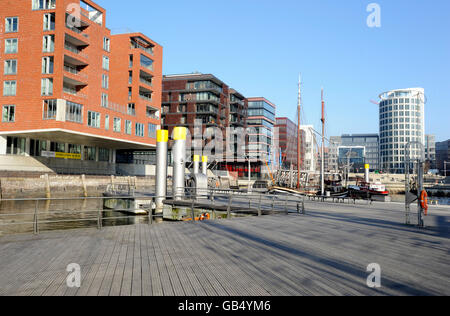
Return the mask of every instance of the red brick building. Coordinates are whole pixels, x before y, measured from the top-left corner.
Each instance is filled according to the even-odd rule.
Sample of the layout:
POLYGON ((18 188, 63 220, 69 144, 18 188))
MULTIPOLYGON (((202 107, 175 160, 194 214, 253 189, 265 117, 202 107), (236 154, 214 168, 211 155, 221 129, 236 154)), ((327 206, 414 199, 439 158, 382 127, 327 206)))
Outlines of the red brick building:
POLYGON ((28 0, 20 1, 0 0, 0 58, 5 70, 0 75, 3 90, 0 96, 0 105, 2 109, 2 120, 0 124, 0 155, 52 156, 90 161, 116 162, 116 153, 120 150, 148 150, 156 147, 155 132, 160 123, 160 115, 162 75, 162 47, 141 33, 113 35, 106 26, 106 10, 89 0, 28 0))

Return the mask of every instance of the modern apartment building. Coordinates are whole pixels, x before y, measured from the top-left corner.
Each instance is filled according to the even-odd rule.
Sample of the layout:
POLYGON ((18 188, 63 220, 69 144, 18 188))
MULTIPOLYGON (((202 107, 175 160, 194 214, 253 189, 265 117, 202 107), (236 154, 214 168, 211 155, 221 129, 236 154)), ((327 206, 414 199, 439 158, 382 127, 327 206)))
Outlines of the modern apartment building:
POLYGON ((297 170, 297 155, 298 133, 298 129, 297 125, 288 118, 284 117, 276 118, 276 123, 275 128, 278 129, 278 143, 281 151, 282 159, 282 167, 288 171, 292 165, 294 170, 297 170))
MULTIPOLYGON (((220 157, 218 152, 216 157, 210 157, 210 162, 215 161, 220 169, 225 170, 243 172, 242 168, 245 166, 245 161, 241 161, 237 156, 238 149, 236 133, 228 135, 229 131, 238 128, 247 128, 247 101, 245 97, 212 74, 192 73, 194 74, 167 75, 163 77, 162 120, 163 129, 168 129, 170 135, 176 126, 183 126, 188 128, 193 138, 202 139, 202 143, 194 146, 203 148, 207 142, 207 138, 215 139, 218 135, 208 132, 214 128, 221 130, 224 147, 220 157), (232 142, 228 150, 234 158, 225 160, 223 155, 227 153, 226 142, 228 136, 232 142), (197 121, 201 127, 201 131, 195 129, 197 121)), ((214 149, 211 154, 216 154, 214 149)))
POLYGON ((162 47, 141 33, 113 35, 106 26, 106 10, 90 0, 40 0, 2 1, 0 13, 2 47, 0 57, 4 64, 4 71, 0 74, 3 90, 0 96, 2 111, 2 121, 0 125, 0 154, 21 155, 37 157, 46 156, 52 159, 77 160, 112 163, 116 162, 116 151, 150 150, 156 147, 155 131, 159 123, 162 69, 162 47))
MULTIPOLYGON (((379 111, 380 119, 380 147, 381 167, 384 171, 392 173, 404 173, 405 167, 405 146, 411 142, 417 142, 425 146, 425 92, 423 88, 411 88, 388 91, 380 95, 379 111)), ((420 146, 412 146, 410 152, 410 159, 420 158, 421 154, 421 150, 420 146)))

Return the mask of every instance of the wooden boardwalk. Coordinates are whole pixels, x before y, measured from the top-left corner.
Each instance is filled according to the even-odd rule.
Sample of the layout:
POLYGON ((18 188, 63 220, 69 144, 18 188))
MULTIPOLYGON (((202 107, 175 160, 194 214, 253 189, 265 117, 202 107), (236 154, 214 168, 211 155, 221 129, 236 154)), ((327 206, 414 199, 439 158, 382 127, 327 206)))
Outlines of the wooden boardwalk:
POLYGON ((434 209, 435 216, 427 218, 428 223, 438 228, 422 230, 402 225, 404 216, 400 206, 393 204, 377 204, 373 206, 335 205, 307 202, 307 215, 282 215, 244 218, 196 223, 172 223, 111 227, 100 231, 92 229, 51 232, 37 236, 27 235, 0 237, 0 295, 46 295, 50 296, 73 295, 201 296, 338 295, 450 295, 450 248, 449 229, 450 209, 434 209), (366 287, 367 267, 371 262, 380 264, 382 271, 382 286, 379 290, 366 287), (81 288, 67 288, 67 264, 76 263, 81 266, 81 288))

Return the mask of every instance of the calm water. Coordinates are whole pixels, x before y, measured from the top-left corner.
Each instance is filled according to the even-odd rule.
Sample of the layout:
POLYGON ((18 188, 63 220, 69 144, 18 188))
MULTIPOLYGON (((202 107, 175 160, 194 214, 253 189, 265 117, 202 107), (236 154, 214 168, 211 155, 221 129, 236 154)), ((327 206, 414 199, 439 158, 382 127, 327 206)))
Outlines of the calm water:
MULTIPOLYGON (((437 200, 439 205, 450 205, 450 198, 443 198, 431 197, 430 196, 429 201, 435 201, 437 200)), ((403 195, 392 195, 391 198, 393 202, 405 202, 405 196, 403 195)))
MULTIPOLYGON (((148 216, 136 216, 131 214, 104 209, 102 199, 88 199, 86 200, 39 201, 38 206, 39 219, 38 226, 40 232, 56 230, 60 230, 84 228, 96 228, 98 225, 98 217, 99 209, 102 214, 102 227, 114 226, 131 225, 140 223, 145 224, 149 223, 148 216)), ((36 205, 36 201, 0 201, 0 236, 3 235, 23 233, 33 233, 33 224, 36 205)), ((183 219, 192 215, 190 209, 179 208, 175 209, 169 207, 164 210, 164 221, 178 221, 183 219)), ((226 213, 220 212, 216 212, 216 219, 226 218, 226 213)), ((195 210, 195 218, 207 211, 195 210)))

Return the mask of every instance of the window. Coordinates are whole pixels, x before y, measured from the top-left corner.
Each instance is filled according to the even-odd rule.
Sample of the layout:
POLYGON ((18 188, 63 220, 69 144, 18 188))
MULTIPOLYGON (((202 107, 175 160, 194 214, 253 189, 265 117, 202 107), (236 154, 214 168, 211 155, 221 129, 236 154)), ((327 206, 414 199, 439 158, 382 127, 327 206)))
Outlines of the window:
POLYGON ((100 113, 89 111, 88 112, 88 125, 89 127, 100 128, 100 113))
POLYGON ((3 91, 3 95, 6 96, 15 96, 16 94, 16 81, 5 81, 4 84, 3 91))
POLYGON ((83 123, 83 105, 68 101, 66 101, 66 121, 68 121, 78 123, 83 123))
POLYGON ((109 130, 109 115, 106 115, 105 118, 105 130, 109 130))
POLYGON ((106 107, 107 109, 108 105, 108 95, 104 93, 102 93, 101 104, 102 107, 106 107))
POLYGON ((49 96, 53 95, 53 79, 49 78, 43 78, 41 81, 41 95, 45 96, 49 96))
POLYGON ((138 123, 136 123, 135 126, 135 132, 136 136, 143 137, 144 137, 144 132, 145 134, 144 129, 144 124, 138 123))
POLYGON ((136 114, 135 108, 135 104, 133 103, 129 103, 128 105, 127 114, 130 115, 135 116, 136 114))
POLYGON ((119 118, 114 118, 113 127, 114 132, 116 132, 120 133, 121 131, 121 119, 119 118))
POLYGON ((127 120, 125 122, 125 133, 129 135, 133 134, 132 133, 132 122, 127 120))
POLYGON ((103 45, 103 49, 108 52, 110 52, 110 39, 106 37, 104 37, 103 45))
POLYGON ((10 17, 5 19, 5 32, 7 33, 18 32, 18 17, 10 17))
POLYGON ((56 7, 56 0, 32 0, 32 10, 42 10, 55 9, 56 7))
POLYGON ((42 74, 53 74, 54 70, 54 57, 52 56, 42 57, 42 74))
POLYGON ((54 52, 54 35, 45 35, 43 38, 43 52, 46 53, 50 53, 54 52))
POLYGON ((4 67, 4 74, 7 75, 16 75, 17 73, 17 60, 5 60, 4 67))
POLYGON ((142 68, 143 67, 150 70, 153 70, 153 60, 141 54, 140 59, 140 63, 142 68))
POLYGON ((18 39, 5 39, 5 54, 14 54, 18 52, 18 39))
POLYGON ((2 122, 6 122, 7 123, 11 122, 15 122, 15 105, 5 105, 3 106, 2 117, 2 122))
POLYGON ((109 87, 109 79, 108 75, 103 74, 102 77, 102 88, 104 89, 108 89, 109 87))
POLYGON ((148 136, 151 138, 156 138, 157 125, 153 124, 148 124, 148 136))
POLYGON ((109 149, 99 148, 99 157, 98 161, 105 162, 109 162, 110 158, 110 151, 109 149))
POLYGON ((52 120, 56 119, 57 109, 57 100, 44 100, 43 103, 43 119, 46 120, 52 120))
POLYGON ((55 30, 55 13, 48 13, 43 15, 43 31, 51 31, 55 30))
POLYGON ((109 57, 105 56, 103 56, 103 61, 102 66, 103 64, 103 69, 109 71, 109 57))

